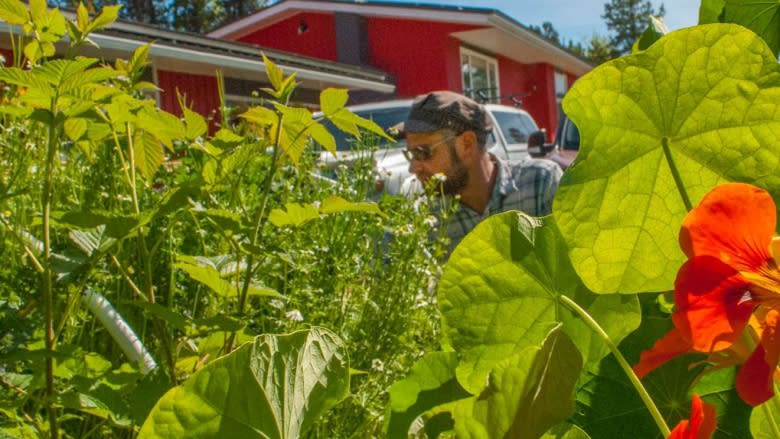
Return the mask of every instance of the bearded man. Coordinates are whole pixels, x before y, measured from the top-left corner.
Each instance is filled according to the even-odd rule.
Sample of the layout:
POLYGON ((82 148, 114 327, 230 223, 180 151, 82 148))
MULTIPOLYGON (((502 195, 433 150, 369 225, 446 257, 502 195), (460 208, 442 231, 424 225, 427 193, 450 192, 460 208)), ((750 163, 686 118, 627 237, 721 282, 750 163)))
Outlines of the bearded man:
POLYGON ((490 215, 510 210, 519 210, 536 217, 551 214, 554 195, 557 189, 562 172, 559 166, 550 160, 529 158, 513 163, 509 163, 488 152, 486 143, 493 126, 490 116, 482 105, 467 97, 450 91, 435 91, 415 98, 409 115, 403 126, 407 147, 404 153, 410 163, 409 169, 425 187, 431 187, 428 181, 438 175, 443 177, 439 190, 447 196, 454 196, 459 198, 458 209, 448 221, 447 232, 450 238, 451 251, 469 231, 490 215))

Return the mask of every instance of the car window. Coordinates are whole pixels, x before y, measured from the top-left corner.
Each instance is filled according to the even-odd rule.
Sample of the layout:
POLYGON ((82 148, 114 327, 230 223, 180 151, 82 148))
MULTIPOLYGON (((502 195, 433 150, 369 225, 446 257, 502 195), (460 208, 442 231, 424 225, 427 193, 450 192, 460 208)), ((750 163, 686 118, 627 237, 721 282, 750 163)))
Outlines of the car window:
MULTIPOLYGON (((357 115, 366 119, 372 120, 385 130, 401 122, 405 121, 410 110, 410 106, 403 106, 381 109, 364 110, 352 111, 357 115)), ((329 120, 323 120, 322 123, 334 137, 336 142, 337 151, 349 151, 354 140, 350 134, 343 132, 337 128, 329 120)), ((399 143, 389 144, 383 141, 382 146, 387 147, 397 147, 399 143)))
POLYGON ((509 144, 516 143, 526 143, 530 134, 538 129, 534 121, 527 115, 523 113, 496 111, 492 111, 493 115, 497 123, 501 130, 504 137, 509 144))
POLYGON ((569 119, 565 126, 563 135, 562 150, 579 150, 579 132, 576 126, 569 119))

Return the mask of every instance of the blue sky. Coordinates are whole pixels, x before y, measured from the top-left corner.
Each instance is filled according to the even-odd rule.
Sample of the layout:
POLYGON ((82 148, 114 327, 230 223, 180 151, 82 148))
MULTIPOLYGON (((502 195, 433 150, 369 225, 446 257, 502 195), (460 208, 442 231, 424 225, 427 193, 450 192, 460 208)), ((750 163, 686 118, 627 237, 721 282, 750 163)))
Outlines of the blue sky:
MULTIPOLYGON (((497 9, 521 23, 525 25, 540 25, 545 21, 550 21, 565 41, 571 39, 577 42, 587 42, 594 33, 607 36, 607 30, 601 17, 606 0, 416 0, 397 0, 406 3, 442 4, 456 6, 467 6, 497 9)), ((698 11, 700 2, 696 0, 669 0, 663 2, 666 11, 665 20, 668 27, 672 30, 695 25, 698 19, 698 11)), ((653 7, 657 9, 661 2, 656 0, 652 0, 653 7)), ((392 2, 396 0, 383 0, 392 2)))

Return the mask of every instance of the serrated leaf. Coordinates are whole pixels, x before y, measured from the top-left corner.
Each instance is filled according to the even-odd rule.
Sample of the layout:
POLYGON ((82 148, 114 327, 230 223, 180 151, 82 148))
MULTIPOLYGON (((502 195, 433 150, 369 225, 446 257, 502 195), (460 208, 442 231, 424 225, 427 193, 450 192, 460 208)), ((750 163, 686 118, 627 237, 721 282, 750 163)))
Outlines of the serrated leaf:
POLYGON ((219 271, 214 266, 205 264, 204 261, 185 255, 177 255, 177 261, 174 265, 174 267, 182 270, 188 274, 192 279, 206 286, 219 295, 227 297, 238 296, 239 290, 235 284, 222 278, 219 271))
POLYGON ((164 155, 162 146, 156 137, 145 131, 136 131, 134 138, 133 145, 134 157, 137 168, 145 179, 151 180, 159 169, 164 160, 164 155))
POLYGON ((65 133, 70 140, 77 141, 82 138, 87 131, 88 125, 87 119, 83 118, 69 118, 65 120, 63 127, 65 133))
POLYGON ((208 127, 204 118, 199 114, 185 107, 182 109, 186 127, 185 135, 187 139, 195 139, 206 134, 208 130, 208 127))
POLYGON ((58 212, 52 212, 52 218, 60 225, 81 229, 93 229, 105 224, 105 235, 110 238, 119 239, 125 238, 146 222, 133 215, 118 215, 113 213, 94 211, 82 210, 80 211, 58 212))
POLYGON ((146 106, 138 112, 137 119, 138 126, 153 136, 169 150, 173 150, 173 140, 185 137, 186 131, 184 125, 179 118, 165 111, 150 106, 146 106))
POLYGON ((191 320, 187 317, 168 308, 156 303, 135 301, 127 303, 143 310, 149 314, 166 322, 176 329, 183 331, 188 327, 191 320))
POLYGON ((348 100, 348 93, 347 89, 327 88, 320 93, 320 106, 321 110, 326 117, 334 114, 343 108, 344 108, 348 100))
POLYGON ((321 145, 326 150, 336 155, 336 148, 337 148, 335 139, 333 135, 330 131, 320 124, 315 122, 309 127, 309 133, 314 141, 321 145))
POLYGON ((26 23, 28 19, 28 11, 24 4, 18 0, 0 0, 0 19, 10 24, 22 25, 26 23))
POLYGON ((120 5, 106 5, 102 7, 100 14, 95 17, 85 29, 85 33, 90 33, 108 26, 115 22, 118 17, 119 11, 122 6, 120 5))
POLYGON ((305 205, 297 203, 285 203, 285 210, 279 209, 273 209, 269 215, 268 220, 276 227, 289 226, 298 227, 314 219, 319 218, 319 210, 315 207, 311 205, 305 205))
POLYGON ((93 256, 96 253, 103 253, 116 243, 116 240, 105 235, 105 226, 101 225, 93 229, 87 230, 71 230, 69 233, 69 237, 74 244, 89 257, 93 256))
POLYGON ((98 60, 93 58, 80 58, 73 60, 60 59, 50 61, 34 69, 33 72, 36 76, 44 80, 55 87, 60 87, 66 81, 77 77, 81 75, 90 67, 95 64, 98 60))
POLYGON ((197 372, 184 384, 171 390, 160 399, 142 427, 139 438, 264 438, 292 439, 304 436, 314 421, 347 396, 349 379, 347 354, 342 341, 330 331, 315 327, 307 331, 301 331, 286 335, 274 335, 258 336, 253 343, 247 343, 232 353, 209 364, 197 372))
POLYGON ((519 350, 540 344, 554 327, 563 324, 563 329, 579 348, 588 369, 609 353, 607 346, 571 311, 560 302, 560 296, 565 295, 591 314, 613 340, 620 341, 640 324, 640 311, 637 298, 629 296, 601 296, 593 294, 580 281, 566 256, 566 245, 552 217, 534 218, 518 212, 506 212, 487 218, 468 234, 451 255, 440 281, 438 293, 442 322, 443 345, 450 346, 462 356, 458 371, 459 382, 473 394, 480 392, 491 369, 498 363, 519 350))
POLYGON ((266 73, 268 77, 269 81, 275 90, 279 90, 282 88, 283 72, 278 66, 276 66, 263 52, 262 56, 265 67, 266 73))
POLYGON ((319 210, 323 214, 331 214, 345 212, 362 212, 375 214, 385 218, 386 216, 381 210, 378 204, 374 202, 350 202, 338 196, 327 196, 322 202, 319 210))
POLYGON ((458 383, 455 377, 455 370, 457 363, 457 354, 453 352, 434 352, 427 354, 413 365, 411 372, 407 377, 394 383, 388 390, 390 397, 390 403, 386 420, 386 434, 389 439, 407 439, 409 427, 416 418, 434 407, 470 396, 458 383))
POLYGON ((558 326, 551 331, 541 346, 525 348, 497 364, 491 372, 485 390, 477 396, 456 402, 453 414, 455 421, 455 433, 458 438, 496 438, 535 439, 541 436, 553 426, 567 419, 574 412, 573 391, 580 373, 582 361, 575 345, 558 326))
POLYGON ((694 204, 714 186, 725 181, 750 181, 780 196, 780 66, 766 44, 751 32, 737 25, 709 24, 672 32, 644 51, 603 64, 578 80, 563 99, 564 110, 580 129, 581 146, 577 160, 564 174, 554 202, 553 214, 569 247, 569 255, 585 285, 599 293, 628 293, 671 290, 678 269, 685 260, 677 239, 680 224, 687 211, 663 149, 666 144, 690 200, 694 204))
POLYGON ((74 76, 70 76, 65 80, 64 80, 60 89, 60 93, 66 93, 75 88, 108 80, 119 76, 120 73, 110 68, 100 67, 98 68, 92 68, 81 72, 74 76))

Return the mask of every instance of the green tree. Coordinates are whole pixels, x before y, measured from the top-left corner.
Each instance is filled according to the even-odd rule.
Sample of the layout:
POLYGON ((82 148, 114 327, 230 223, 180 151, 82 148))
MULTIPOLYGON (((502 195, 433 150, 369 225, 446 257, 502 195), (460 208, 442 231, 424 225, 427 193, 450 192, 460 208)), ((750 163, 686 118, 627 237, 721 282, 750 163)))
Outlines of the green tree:
POLYGON ((546 21, 542 23, 541 27, 532 25, 529 26, 529 29, 559 45, 561 45, 560 35, 551 22, 546 21))
POLYGON ((650 24, 650 15, 662 17, 666 14, 662 3, 657 12, 653 8, 652 3, 648 0, 611 0, 604 5, 604 13, 602 17, 605 21, 607 27, 613 34, 610 39, 611 44, 618 54, 623 54, 630 53, 633 44, 650 24))
POLYGON ((584 56, 595 65, 598 65, 617 57, 619 54, 612 44, 609 38, 603 35, 593 34, 587 46, 584 51, 584 56))

